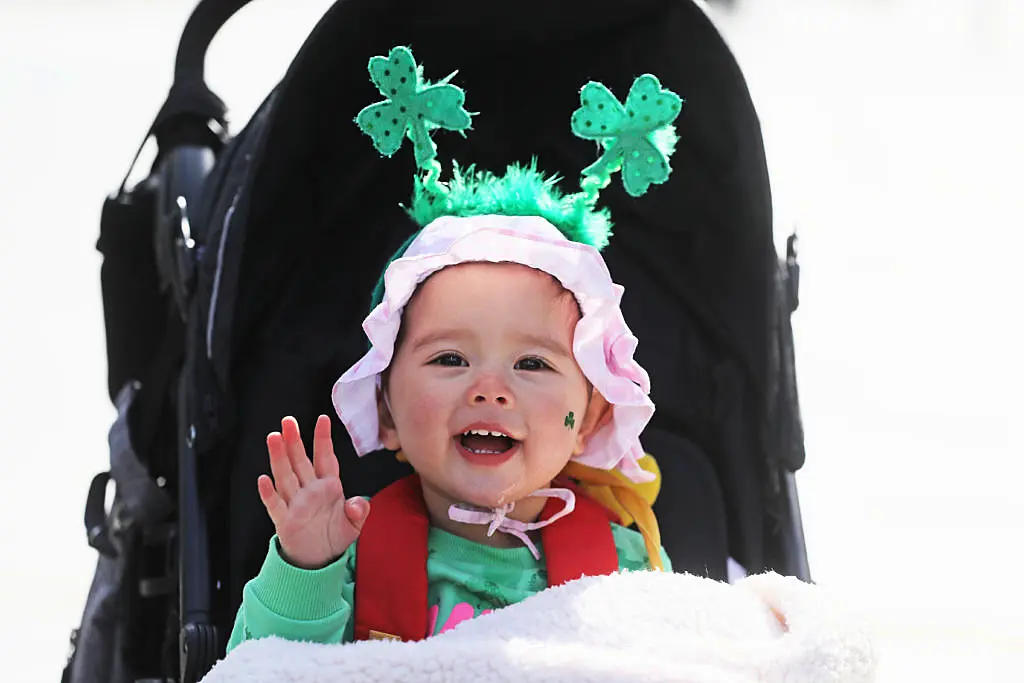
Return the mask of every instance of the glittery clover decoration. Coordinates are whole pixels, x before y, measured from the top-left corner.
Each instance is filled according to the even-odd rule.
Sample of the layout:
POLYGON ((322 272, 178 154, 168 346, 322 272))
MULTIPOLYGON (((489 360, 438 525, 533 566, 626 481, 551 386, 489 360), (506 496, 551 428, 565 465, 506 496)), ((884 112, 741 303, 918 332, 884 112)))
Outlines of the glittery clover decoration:
POLYGON ((652 184, 661 184, 667 180, 671 170, 668 160, 674 150, 676 136, 672 124, 680 113, 683 101, 678 95, 662 87, 656 76, 647 74, 638 77, 634 82, 623 105, 603 83, 590 82, 580 91, 581 107, 574 112, 571 121, 573 133, 582 138, 596 141, 605 150, 600 158, 582 171, 584 193, 596 201, 596 192, 609 183, 612 174, 621 170, 624 187, 629 195, 636 197, 644 194, 652 184))
POLYGON ((448 81, 456 74, 451 74, 435 85, 424 80, 421 67, 417 65, 411 51, 404 47, 394 47, 387 57, 377 56, 370 60, 368 68, 372 80, 386 100, 365 107, 357 116, 356 121, 360 129, 372 138, 376 150, 388 158, 398 151, 407 136, 412 142, 417 166, 426 171, 435 183, 441 169, 436 160, 437 151, 430 132, 439 128, 463 133, 471 126, 471 114, 463 108, 465 92, 448 81))
POLYGON ((580 192, 564 196, 555 189, 555 176, 546 177, 533 163, 528 167, 510 166, 502 177, 482 170, 461 173, 457 165, 451 183, 440 182, 442 170, 431 132, 442 128, 464 134, 471 126, 472 114, 464 108, 465 91, 450 83, 454 73, 435 83, 427 82, 408 47, 392 47, 387 57, 373 56, 368 65, 371 80, 386 99, 360 110, 355 121, 382 155, 389 157, 399 150, 407 137, 412 141, 416 166, 424 173, 415 179, 411 216, 422 227, 442 215, 473 215, 482 210, 543 216, 570 238, 602 249, 610 233, 611 223, 607 210, 597 208, 598 193, 610 183, 611 176, 620 170, 626 191, 633 197, 641 196, 654 184, 664 183, 672 172, 668 162, 678 141, 673 124, 682 110, 683 99, 661 85, 655 76, 647 74, 636 78, 623 104, 603 83, 589 82, 580 92, 581 107, 572 114, 571 125, 574 135, 596 142, 602 150, 600 158, 581 172, 580 192))

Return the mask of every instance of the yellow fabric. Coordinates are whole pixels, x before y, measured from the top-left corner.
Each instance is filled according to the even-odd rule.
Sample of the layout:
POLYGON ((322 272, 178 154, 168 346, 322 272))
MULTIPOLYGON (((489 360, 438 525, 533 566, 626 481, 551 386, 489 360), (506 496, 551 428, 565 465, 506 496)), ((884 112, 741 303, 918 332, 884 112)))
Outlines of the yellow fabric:
MULTIPOLYGON (((639 484, 631 481, 618 470, 610 471, 594 470, 598 472, 607 472, 617 478, 625 485, 634 490, 646 501, 649 506, 653 504, 659 494, 661 485, 661 474, 656 459, 648 453, 637 462, 642 469, 655 475, 654 481, 639 484)), ((619 502, 614 496, 610 487, 596 482, 581 481, 583 489, 613 512, 619 516, 621 525, 628 527, 634 523, 633 517, 619 502)))
POLYGON ((643 538, 651 565, 660 572, 664 570, 660 554, 661 538, 657 520, 651 507, 656 499, 661 487, 661 474, 656 461, 651 455, 647 454, 638 462, 643 469, 654 474, 655 478, 652 482, 640 484, 634 483, 617 471, 601 470, 570 461, 563 470, 564 475, 576 480, 585 492, 618 516, 623 527, 635 523, 643 538))

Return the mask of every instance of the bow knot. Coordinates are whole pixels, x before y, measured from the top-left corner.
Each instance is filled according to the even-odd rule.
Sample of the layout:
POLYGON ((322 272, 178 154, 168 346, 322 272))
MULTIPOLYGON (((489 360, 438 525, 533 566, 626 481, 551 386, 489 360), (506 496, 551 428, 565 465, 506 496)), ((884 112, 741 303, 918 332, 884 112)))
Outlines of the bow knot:
POLYGON ((512 502, 487 510, 483 510, 458 503, 449 506, 449 518, 453 521, 469 524, 488 524, 487 537, 491 536, 497 531, 509 534, 519 539, 528 548, 535 559, 540 559, 539 550, 529 537, 528 532, 546 527, 572 512, 575 506, 575 495, 571 490, 563 488, 546 488, 534 491, 529 497, 541 497, 561 499, 565 503, 564 508, 547 519, 531 522, 525 522, 509 518, 508 514, 512 512, 516 503, 512 502))

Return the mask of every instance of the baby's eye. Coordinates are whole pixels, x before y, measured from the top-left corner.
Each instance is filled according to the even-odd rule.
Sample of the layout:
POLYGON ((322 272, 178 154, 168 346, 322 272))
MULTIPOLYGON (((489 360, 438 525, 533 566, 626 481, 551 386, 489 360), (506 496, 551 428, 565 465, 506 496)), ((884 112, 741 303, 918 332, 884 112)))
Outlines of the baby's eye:
POLYGON ((450 353, 445 353, 433 359, 429 364, 439 365, 446 367, 458 367, 468 365, 468 363, 459 354, 448 352, 450 353))
POLYGON ((550 365, 540 358, 533 357, 530 357, 519 360, 514 367, 519 370, 534 371, 545 370, 550 369, 550 365))

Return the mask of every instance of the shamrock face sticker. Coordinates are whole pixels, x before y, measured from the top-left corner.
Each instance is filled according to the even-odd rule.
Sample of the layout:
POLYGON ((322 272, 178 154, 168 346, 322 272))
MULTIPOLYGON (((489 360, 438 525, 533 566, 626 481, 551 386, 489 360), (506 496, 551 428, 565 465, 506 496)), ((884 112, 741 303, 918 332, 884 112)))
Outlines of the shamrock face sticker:
POLYGON ((357 116, 356 121, 361 130, 371 137, 376 148, 381 154, 391 157, 400 147, 406 135, 412 140, 417 165, 423 167, 436 158, 436 148, 430 136, 430 130, 438 128, 462 132, 469 128, 471 123, 470 115, 463 107, 465 94, 461 89, 447 82, 451 75, 438 84, 426 84, 411 52, 405 47, 394 47, 386 58, 378 56, 370 59, 369 70, 372 80, 386 100, 366 107, 357 116))
POLYGON ((581 91, 581 107, 572 115, 572 130, 577 136, 599 142, 606 149, 600 158, 581 173, 585 176, 596 177, 606 182, 612 173, 621 169, 623 182, 627 192, 634 197, 644 194, 651 185, 666 182, 670 172, 667 155, 656 143, 656 137, 663 131, 670 132, 670 126, 680 113, 683 100, 673 92, 662 88, 657 78, 651 75, 642 75, 634 81, 624 105, 601 83, 589 82, 581 91))

